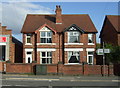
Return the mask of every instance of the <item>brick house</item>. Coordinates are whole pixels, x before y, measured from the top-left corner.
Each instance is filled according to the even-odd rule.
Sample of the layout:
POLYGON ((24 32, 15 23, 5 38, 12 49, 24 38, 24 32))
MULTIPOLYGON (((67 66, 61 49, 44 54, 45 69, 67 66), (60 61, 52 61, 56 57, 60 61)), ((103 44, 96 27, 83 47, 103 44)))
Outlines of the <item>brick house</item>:
POLYGON ((4 26, 3 25, 2 27, 0 23, 0 62, 4 62, 9 61, 12 63, 22 63, 22 43, 12 36, 12 30, 5 29, 8 27, 4 26))
POLYGON ((43 14, 28 14, 24 23, 23 27, 21 31, 23 34, 23 62, 26 63, 31 63, 35 62, 38 64, 56 64, 61 63, 65 65, 81 65, 82 63, 95 64, 96 64, 95 47, 96 49, 96 35, 97 31, 89 16, 90 15, 84 14, 86 15, 78 14, 62 14, 62 10, 60 6, 56 6, 56 10, 55 13, 57 14, 51 14, 47 15, 43 14))
POLYGON ((103 42, 108 43, 115 45, 120 45, 120 24, 119 26, 120 16, 118 15, 107 15, 105 18, 104 23, 102 29, 100 33, 101 43, 102 45, 103 42))

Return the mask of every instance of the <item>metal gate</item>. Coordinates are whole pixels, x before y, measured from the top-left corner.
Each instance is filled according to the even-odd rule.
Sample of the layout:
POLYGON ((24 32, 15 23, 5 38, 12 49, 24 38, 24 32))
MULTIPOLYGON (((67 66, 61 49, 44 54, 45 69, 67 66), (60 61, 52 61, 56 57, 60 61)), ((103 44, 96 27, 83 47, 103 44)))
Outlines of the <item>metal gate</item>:
POLYGON ((47 73, 47 65, 36 65, 36 72, 35 70, 36 74, 37 75, 46 75, 47 73))

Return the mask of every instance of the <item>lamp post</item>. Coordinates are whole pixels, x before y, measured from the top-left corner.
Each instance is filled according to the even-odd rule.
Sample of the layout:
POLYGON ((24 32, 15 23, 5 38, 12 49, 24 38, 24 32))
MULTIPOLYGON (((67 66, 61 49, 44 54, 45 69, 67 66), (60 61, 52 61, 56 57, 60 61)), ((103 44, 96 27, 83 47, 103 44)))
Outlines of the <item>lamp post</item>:
POLYGON ((105 55, 104 51, 105 47, 104 46, 104 41, 103 43, 103 76, 105 76, 105 55))

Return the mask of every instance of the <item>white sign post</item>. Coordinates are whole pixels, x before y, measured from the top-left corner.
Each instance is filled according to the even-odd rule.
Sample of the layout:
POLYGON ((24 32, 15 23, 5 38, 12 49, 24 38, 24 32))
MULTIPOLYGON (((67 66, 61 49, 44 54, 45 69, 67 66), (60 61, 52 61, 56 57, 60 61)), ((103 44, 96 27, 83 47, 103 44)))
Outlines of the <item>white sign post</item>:
POLYGON ((99 49, 96 51, 97 55, 103 55, 105 53, 110 53, 110 49, 103 49, 105 50, 101 49, 99 49))
POLYGON ((105 53, 110 53, 110 49, 105 49, 104 46, 104 41, 103 44, 103 49, 97 49, 97 53, 96 51, 97 55, 103 55, 103 65, 104 67, 103 66, 104 72, 103 77, 105 74, 105 53))

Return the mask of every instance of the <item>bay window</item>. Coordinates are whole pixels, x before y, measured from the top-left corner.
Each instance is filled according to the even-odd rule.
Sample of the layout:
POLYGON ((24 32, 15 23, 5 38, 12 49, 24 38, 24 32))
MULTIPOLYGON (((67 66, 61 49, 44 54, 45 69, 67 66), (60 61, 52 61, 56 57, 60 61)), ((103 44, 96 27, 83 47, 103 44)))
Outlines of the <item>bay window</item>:
POLYGON ((80 52, 78 51, 68 51, 68 63, 79 63, 80 61, 80 52))

